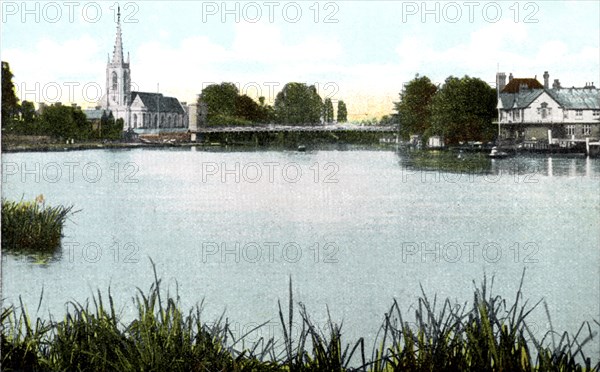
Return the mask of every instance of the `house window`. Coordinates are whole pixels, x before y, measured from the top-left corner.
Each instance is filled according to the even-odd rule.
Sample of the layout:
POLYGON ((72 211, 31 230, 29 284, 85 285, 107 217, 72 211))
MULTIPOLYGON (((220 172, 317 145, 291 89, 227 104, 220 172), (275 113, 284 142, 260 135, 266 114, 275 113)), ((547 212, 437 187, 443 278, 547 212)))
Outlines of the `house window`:
POLYGON ((137 114, 133 114, 133 127, 136 128, 137 128, 137 114))
POLYGON ((576 119, 582 119, 583 115, 583 110, 578 110, 574 111, 576 112, 576 119))
POLYGON ((593 116, 596 117, 600 117, 600 110, 594 110, 593 112, 593 116))
POLYGON ((546 119, 549 113, 548 105, 546 102, 542 102, 544 103, 541 103, 540 108, 537 109, 538 113, 538 115, 541 115, 542 119, 546 119))
POLYGON ((583 125, 582 132, 583 135, 587 135, 587 136, 591 135, 591 125, 583 125))
POLYGON ((569 136, 575 135, 575 126, 573 125, 567 125, 566 128, 566 134, 569 136))

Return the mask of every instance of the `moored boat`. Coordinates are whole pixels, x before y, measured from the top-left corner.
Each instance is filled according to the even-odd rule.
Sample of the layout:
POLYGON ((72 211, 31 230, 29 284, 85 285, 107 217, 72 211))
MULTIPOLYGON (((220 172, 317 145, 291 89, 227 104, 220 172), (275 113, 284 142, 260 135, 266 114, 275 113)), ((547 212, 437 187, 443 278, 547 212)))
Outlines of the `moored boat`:
POLYGON ((498 148, 497 147, 493 147, 491 151, 488 155, 488 157, 496 159, 505 158, 509 156, 510 155, 506 152, 498 150, 498 148))

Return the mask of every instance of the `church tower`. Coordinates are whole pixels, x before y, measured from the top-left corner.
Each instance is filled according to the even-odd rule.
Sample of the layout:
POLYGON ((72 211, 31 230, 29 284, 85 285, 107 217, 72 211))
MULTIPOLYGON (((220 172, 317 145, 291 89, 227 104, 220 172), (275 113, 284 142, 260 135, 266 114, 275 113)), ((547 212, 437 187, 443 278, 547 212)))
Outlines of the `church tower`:
POLYGON ((129 53, 126 61, 124 60, 120 19, 120 6, 117 15, 117 27, 116 38, 112 58, 108 60, 106 71, 106 94, 103 106, 112 111, 115 119, 123 118, 125 122, 125 129, 128 128, 129 118, 129 108, 131 97, 131 87, 130 74, 129 53))

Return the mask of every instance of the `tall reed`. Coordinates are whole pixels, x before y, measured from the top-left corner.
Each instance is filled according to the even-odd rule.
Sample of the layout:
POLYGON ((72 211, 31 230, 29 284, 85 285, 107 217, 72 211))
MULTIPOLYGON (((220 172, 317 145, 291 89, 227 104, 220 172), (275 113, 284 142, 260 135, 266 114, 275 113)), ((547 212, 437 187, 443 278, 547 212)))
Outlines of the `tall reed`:
MULTIPOLYGON (((405 317, 397 299, 385 315, 370 357, 366 358, 364 338, 350 344, 342 341, 342 326, 332 322, 329 312, 325 330, 319 329, 303 304, 298 304, 299 310, 295 310, 291 277, 289 283, 289 298, 287 312, 279 302, 279 315, 283 340, 260 338, 249 346, 244 346, 244 340, 249 334, 267 324, 259 325, 237 339, 225 314, 211 324, 202 322, 202 302, 185 313, 181 309, 179 293, 164 292, 154 269, 154 282, 148 291, 138 290, 133 299, 137 312, 136 318, 127 324, 121 323, 109 287, 106 304, 100 291, 84 304, 70 301, 63 319, 37 320, 33 323, 23 303, 3 309, 1 316, 1 366, 3 371, 288 371, 563 371, 600 371, 600 355, 594 361, 582 351, 586 345, 596 339, 600 322, 585 322, 575 335, 564 333, 556 340, 557 333, 552 329, 541 337, 535 335, 527 325, 526 319, 542 302, 530 305, 523 298, 522 290, 523 278, 513 303, 492 294, 493 278, 490 284, 485 277, 481 286, 475 286, 473 303, 457 305, 445 300, 439 308, 436 296, 431 300, 422 289, 422 295, 414 309, 414 318, 405 317), (299 315, 299 336, 293 337, 294 318, 299 315)), ((43 297, 41 293, 38 311, 43 297)))
POLYGON ((60 245, 64 223, 73 212, 73 206, 58 206, 54 207, 46 206, 43 195, 39 195, 34 201, 24 201, 22 200, 18 202, 2 199, 1 203, 2 217, 2 249, 7 251, 20 252, 35 252, 46 253, 55 251, 60 245))

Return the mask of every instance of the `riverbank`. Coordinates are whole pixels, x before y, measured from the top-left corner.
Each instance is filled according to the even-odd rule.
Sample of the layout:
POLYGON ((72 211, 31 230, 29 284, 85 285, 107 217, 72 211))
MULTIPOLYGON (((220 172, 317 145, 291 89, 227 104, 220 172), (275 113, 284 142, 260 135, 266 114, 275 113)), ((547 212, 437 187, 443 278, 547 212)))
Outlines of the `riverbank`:
POLYGON ((151 138, 150 142, 145 143, 141 141, 130 142, 112 141, 92 141, 74 142, 60 141, 48 136, 36 136, 10 135, 2 134, 2 153, 25 152, 42 152, 71 151, 101 149, 125 149, 147 147, 159 147, 190 146, 198 144, 183 140, 171 141, 171 138, 151 138))
POLYGON ((59 141, 47 136, 34 136, 2 135, 2 153, 27 152, 45 152, 105 149, 158 148, 170 147, 215 146, 271 147, 270 146, 292 149, 296 149, 300 146, 315 146, 327 144, 380 144, 381 134, 375 133, 329 133, 211 133, 203 135, 197 142, 191 142, 189 133, 177 134, 145 135, 132 142, 110 141, 88 141, 75 143, 59 141))
POLYGON ((141 291, 134 299, 138 314, 130 324, 122 324, 109 290, 104 300, 100 292, 89 301, 69 303, 66 316, 47 319, 30 319, 24 306, 2 308, 2 366, 4 371, 19 370, 54 371, 71 370, 109 370, 128 371, 151 370, 192 371, 210 370, 297 371, 387 371, 400 369, 406 371, 440 370, 483 371, 533 371, 574 370, 599 371, 600 363, 586 355, 581 348, 596 338, 598 321, 585 322, 576 336, 563 334, 558 344, 548 338, 555 330, 540 334, 529 328, 525 318, 541 304, 528 305, 521 292, 525 271, 513 304, 493 294, 486 278, 474 291, 473 304, 457 305, 445 299, 441 310, 423 293, 414 311, 414 319, 405 318, 396 299, 385 317, 372 348, 361 338, 353 343, 343 343, 342 326, 329 319, 324 325, 314 322, 303 304, 294 302, 291 278, 287 308, 278 301, 279 321, 282 339, 263 333, 265 324, 255 326, 243 335, 233 334, 229 319, 223 316, 210 324, 201 320, 202 304, 185 313, 181 308, 179 297, 164 292, 154 269, 155 280, 147 293, 141 291), (249 336, 258 342, 244 342, 249 336), (372 349, 370 357, 365 354, 372 349))

